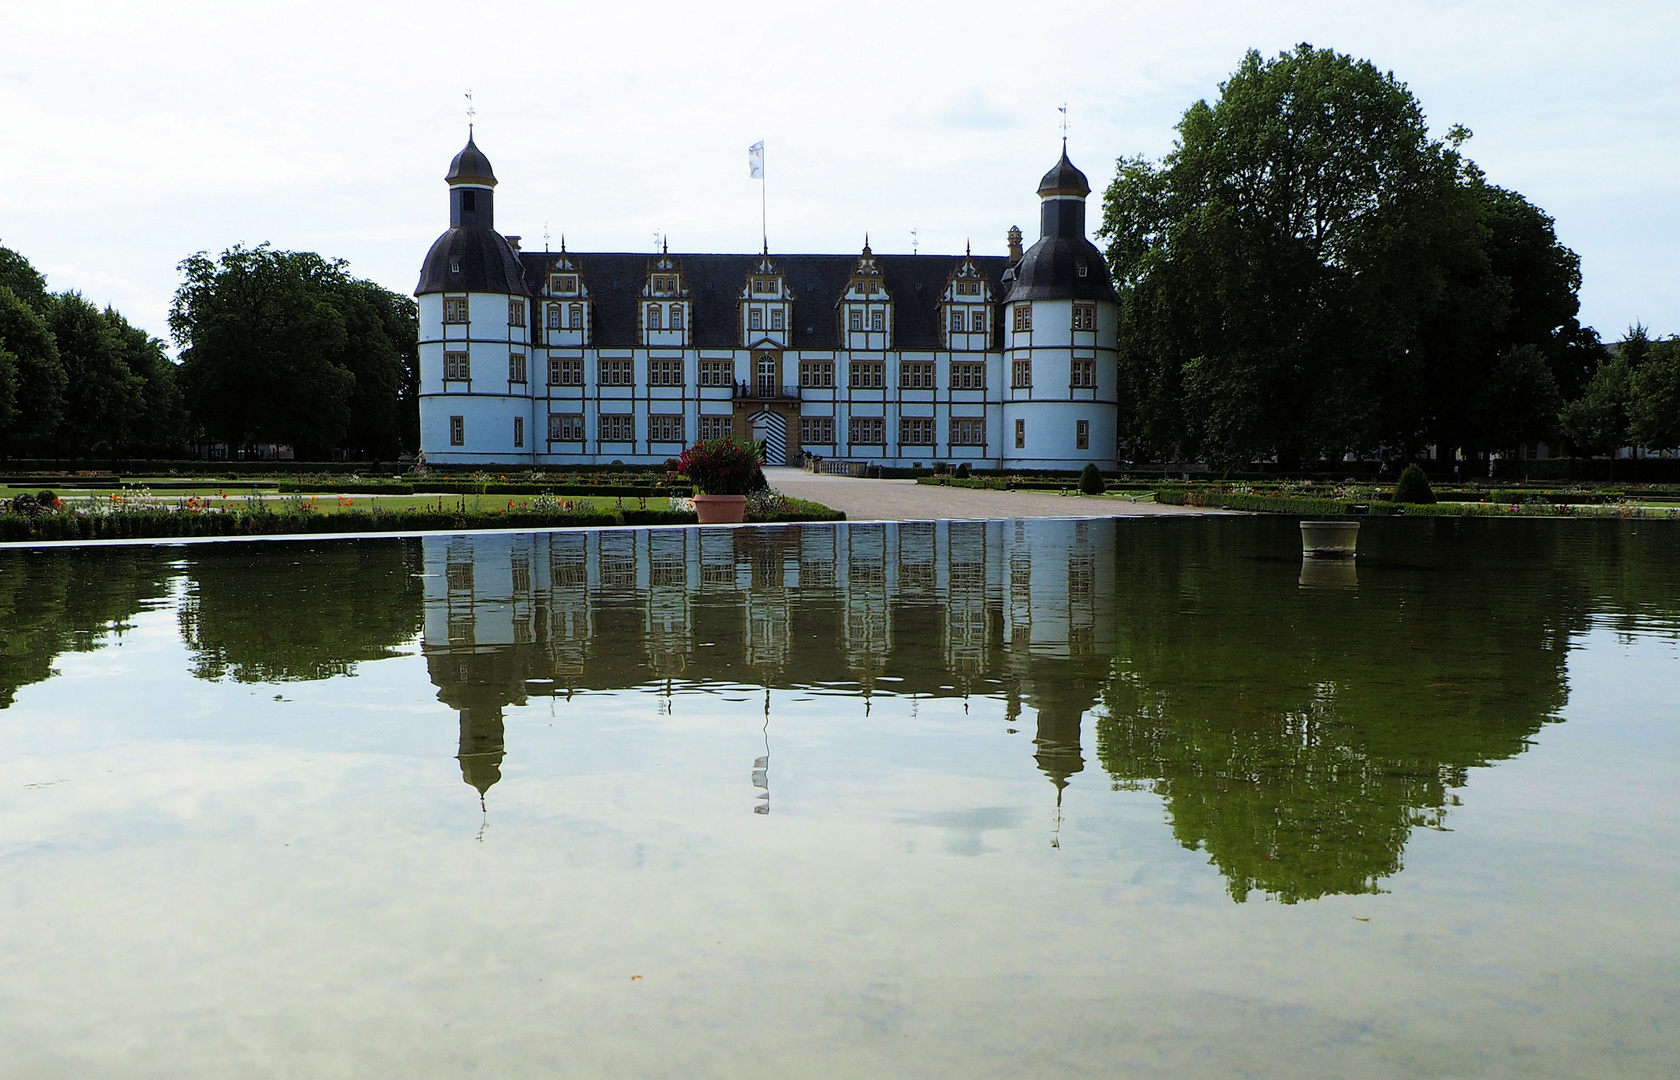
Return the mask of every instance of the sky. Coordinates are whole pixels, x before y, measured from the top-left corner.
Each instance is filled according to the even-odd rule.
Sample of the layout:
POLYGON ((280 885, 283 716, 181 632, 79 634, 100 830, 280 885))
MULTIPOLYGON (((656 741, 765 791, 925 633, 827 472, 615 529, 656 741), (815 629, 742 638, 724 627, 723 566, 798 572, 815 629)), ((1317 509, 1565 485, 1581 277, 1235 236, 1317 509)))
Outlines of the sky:
POLYGON ((1582 319, 1612 341, 1637 320, 1660 334, 1680 332, 1680 82, 1680 6, 1668 1, 1184 0, 1178 3, 874 3, 621 3, 97 2, 4 0, 0 26, 0 243, 28 256, 55 290, 76 289, 162 338, 183 257, 261 242, 346 259, 352 273, 409 294, 428 246, 447 226, 446 166, 465 140, 470 89, 478 142, 497 170, 497 226, 531 250, 565 241, 570 250, 650 251, 666 235, 673 251, 757 251, 763 197, 772 252, 857 252, 867 234, 876 252, 1003 252, 1009 225, 1036 233, 1036 181, 1057 157, 1065 102, 1070 153, 1100 194, 1120 157, 1165 155, 1185 107, 1213 96, 1250 47, 1270 56, 1303 41, 1368 59, 1412 88, 1437 135, 1459 122, 1476 132, 1465 148, 1494 183, 1519 191, 1556 218, 1559 238, 1583 257, 1582 319), (747 146, 766 142, 766 187, 748 177, 747 146))

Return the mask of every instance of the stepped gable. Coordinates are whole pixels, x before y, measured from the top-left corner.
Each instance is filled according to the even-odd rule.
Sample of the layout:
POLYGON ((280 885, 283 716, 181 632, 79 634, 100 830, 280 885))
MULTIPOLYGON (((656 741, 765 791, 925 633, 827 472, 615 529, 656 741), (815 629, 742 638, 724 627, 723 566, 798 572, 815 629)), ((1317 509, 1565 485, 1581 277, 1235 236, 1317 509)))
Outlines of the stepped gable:
MULTIPOLYGON (((959 255, 875 255, 894 309, 894 350, 943 350, 939 305, 949 279, 966 257, 959 255)), ((764 255, 760 254, 669 254, 683 272, 692 308, 692 348, 726 349, 741 348, 740 290, 764 255)), ((837 350, 845 348, 839 327, 838 305, 857 263, 858 255, 771 255, 794 297, 789 350, 837 350)), ((640 345, 639 303, 654 255, 639 253, 566 253, 588 290, 593 307, 592 347, 625 348, 640 345)), ((520 252, 527 289, 537 295, 558 253, 520 252)), ((1001 256, 972 256, 973 262, 999 294, 1009 260, 1001 256)))

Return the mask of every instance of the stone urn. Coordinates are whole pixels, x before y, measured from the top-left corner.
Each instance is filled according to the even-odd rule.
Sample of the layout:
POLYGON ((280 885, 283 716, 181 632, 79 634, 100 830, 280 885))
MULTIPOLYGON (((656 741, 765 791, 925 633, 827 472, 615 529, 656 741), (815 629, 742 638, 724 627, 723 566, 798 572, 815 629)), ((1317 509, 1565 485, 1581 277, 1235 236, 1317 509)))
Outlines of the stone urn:
POLYGON ((1304 557, 1313 558, 1348 559, 1355 557, 1358 532, 1361 524, 1357 521, 1300 521, 1304 557))
POLYGON ((699 524, 727 524, 743 522, 747 500, 745 495, 723 495, 697 494, 692 497, 699 524))

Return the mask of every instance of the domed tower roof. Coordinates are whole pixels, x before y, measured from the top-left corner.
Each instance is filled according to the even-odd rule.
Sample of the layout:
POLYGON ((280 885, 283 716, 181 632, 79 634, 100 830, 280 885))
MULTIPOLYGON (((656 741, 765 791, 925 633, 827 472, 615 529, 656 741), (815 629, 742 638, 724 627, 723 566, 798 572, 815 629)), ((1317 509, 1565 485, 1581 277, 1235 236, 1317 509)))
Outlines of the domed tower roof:
POLYGON ((469 131, 469 139, 466 145, 452 160, 446 179, 450 185, 463 184, 477 184, 492 187, 498 184, 487 156, 476 145, 469 131))
POLYGON ((1042 179, 1037 192, 1041 197, 1060 196, 1076 196, 1082 198, 1088 196, 1091 190, 1085 174, 1072 164, 1068 156, 1064 142, 1063 151, 1059 161, 1042 179))

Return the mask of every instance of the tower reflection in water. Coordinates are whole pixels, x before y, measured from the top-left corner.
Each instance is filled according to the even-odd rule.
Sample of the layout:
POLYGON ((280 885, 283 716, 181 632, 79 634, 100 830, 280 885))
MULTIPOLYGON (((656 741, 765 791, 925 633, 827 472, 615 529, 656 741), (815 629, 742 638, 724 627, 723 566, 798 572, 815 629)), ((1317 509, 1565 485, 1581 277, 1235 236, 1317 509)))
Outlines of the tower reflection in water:
POLYGON ((855 692, 866 710, 876 694, 996 699, 1010 731, 1032 710, 1031 760, 1053 787, 1058 822, 1064 791, 1086 770, 1085 721, 1091 718, 1106 787, 1150 790, 1161 798, 1177 839, 1220 868, 1235 900, 1256 889, 1289 902, 1333 892, 1370 892, 1397 870, 1411 829, 1439 826, 1473 767, 1518 754, 1565 702, 1564 642, 1587 621, 1587 592, 1558 569, 1571 561, 1552 532, 1525 533, 1534 550, 1515 553, 1446 531, 1421 535, 1404 563, 1384 564, 1378 549, 1356 579, 1311 582, 1282 554, 1298 552, 1298 537, 1262 522, 1137 525, 1106 521, 1004 521, 652 530, 426 538, 423 651, 440 699, 459 711, 461 775, 482 796, 501 778, 504 709, 533 697, 641 687, 660 692, 709 682, 765 688, 765 751, 750 766, 754 813, 770 813, 770 691, 811 687, 855 692))

